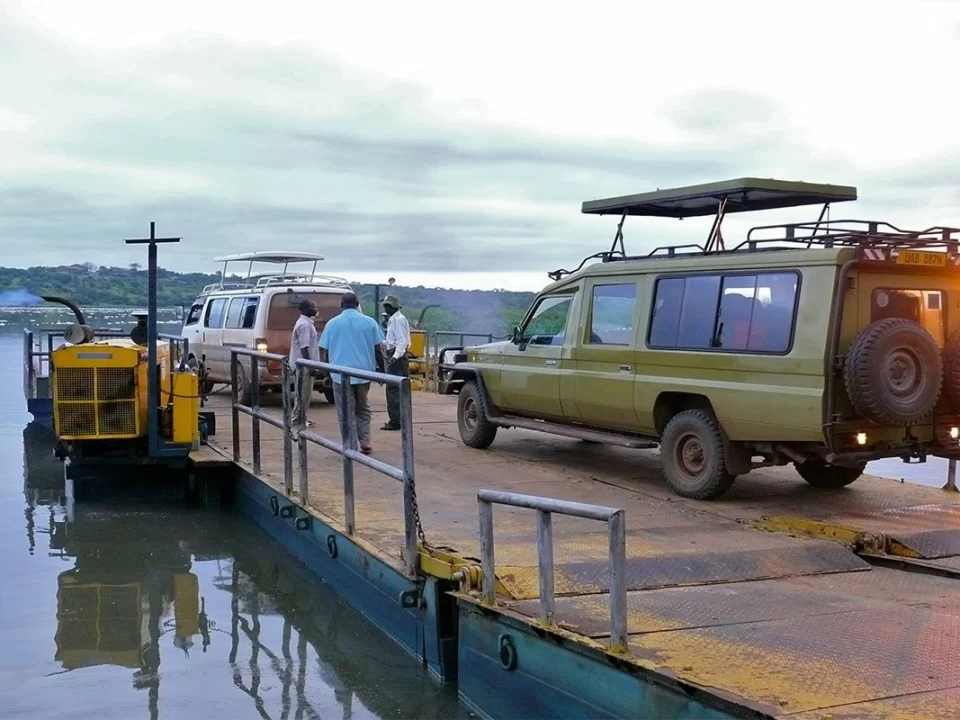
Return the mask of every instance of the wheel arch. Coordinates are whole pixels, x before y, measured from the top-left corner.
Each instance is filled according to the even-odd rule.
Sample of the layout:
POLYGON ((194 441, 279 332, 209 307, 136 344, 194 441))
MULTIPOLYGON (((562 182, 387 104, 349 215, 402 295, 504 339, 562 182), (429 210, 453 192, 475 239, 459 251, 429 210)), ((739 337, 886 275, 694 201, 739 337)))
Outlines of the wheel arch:
POLYGON ((698 410, 709 414, 715 419, 719 428, 724 447, 725 466, 732 475, 740 475, 748 473, 753 468, 751 452, 742 444, 731 442, 710 400, 705 394, 679 391, 664 391, 657 396, 653 411, 656 433, 661 436, 668 422, 678 413, 688 410, 698 410))

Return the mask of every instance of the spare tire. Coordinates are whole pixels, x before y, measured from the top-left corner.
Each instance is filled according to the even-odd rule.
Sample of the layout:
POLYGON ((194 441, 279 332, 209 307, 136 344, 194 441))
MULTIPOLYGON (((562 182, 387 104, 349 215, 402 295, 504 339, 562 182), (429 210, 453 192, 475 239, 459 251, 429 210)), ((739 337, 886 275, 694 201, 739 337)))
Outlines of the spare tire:
POLYGON ((846 390, 856 411, 864 417, 884 425, 899 426, 914 425, 933 410, 940 396, 943 377, 943 367, 939 349, 930 334, 916 322, 900 318, 888 318, 871 324, 856 337, 848 352, 845 368, 846 390))
POLYGON ((952 409, 956 412, 960 412, 960 330, 954 332, 948 340, 943 353, 944 381, 944 389, 952 409))

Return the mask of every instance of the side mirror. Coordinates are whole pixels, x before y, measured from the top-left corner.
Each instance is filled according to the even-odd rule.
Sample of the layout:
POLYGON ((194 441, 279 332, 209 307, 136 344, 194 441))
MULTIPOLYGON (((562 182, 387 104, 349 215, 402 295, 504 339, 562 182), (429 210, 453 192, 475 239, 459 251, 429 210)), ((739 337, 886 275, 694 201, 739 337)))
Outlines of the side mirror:
POLYGON ((175 317, 177 321, 182 321, 184 318, 184 314, 185 314, 183 305, 180 305, 175 308, 175 317))
POLYGON ((512 337, 512 342, 518 345, 521 343, 522 337, 522 332, 521 327, 518 325, 513 328, 512 337))

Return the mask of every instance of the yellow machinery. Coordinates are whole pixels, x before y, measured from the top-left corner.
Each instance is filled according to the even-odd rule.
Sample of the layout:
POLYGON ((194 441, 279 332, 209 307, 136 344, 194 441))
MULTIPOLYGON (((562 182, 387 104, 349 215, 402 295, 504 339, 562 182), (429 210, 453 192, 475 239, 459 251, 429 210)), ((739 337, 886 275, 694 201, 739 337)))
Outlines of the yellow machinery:
POLYGON ((411 344, 408 350, 410 357, 408 366, 412 390, 424 390, 428 371, 427 339, 428 335, 426 330, 410 328, 410 335, 411 344))
MULTIPOLYGON (((148 430, 149 407, 148 400, 148 348, 132 339, 112 338, 96 342, 61 346, 53 351, 51 358, 55 432, 61 442, 117 441, 144 438, 148 430)), ((163 412, 161 435, 170 442, 195 447, 199 441, 198 415, 199 411, 199 377, 188 368, 171 370, 170 345, 159 341, 156 346, 159 399, 163 412)))

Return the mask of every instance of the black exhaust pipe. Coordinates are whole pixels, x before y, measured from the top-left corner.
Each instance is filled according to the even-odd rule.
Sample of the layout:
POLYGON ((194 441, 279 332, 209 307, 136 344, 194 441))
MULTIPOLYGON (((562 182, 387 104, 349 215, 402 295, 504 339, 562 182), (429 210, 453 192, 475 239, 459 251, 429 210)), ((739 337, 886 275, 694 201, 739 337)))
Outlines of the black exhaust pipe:
POLYGON ((72 311, 75 316, 77 324, 82 325, 86 325, 84 315, 78 306, 70 300, 57 296, 41 296, 41 299, 47 302, 64 305, 72 311))

